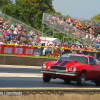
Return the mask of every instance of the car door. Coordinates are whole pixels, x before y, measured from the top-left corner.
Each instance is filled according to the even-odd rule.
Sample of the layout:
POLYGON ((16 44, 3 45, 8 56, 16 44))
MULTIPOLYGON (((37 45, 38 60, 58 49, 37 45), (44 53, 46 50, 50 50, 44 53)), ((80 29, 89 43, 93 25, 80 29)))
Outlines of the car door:
POLYGON ((95 71, 94 72, 95 68, 90 64, 92 62, 89 56, 88 58, 88 64, 85 65, 86 73, 86 78, 87 80, 94 79, 95 71), (93 77, 92 78, 92 76, 93 76, 93 77))
POLYGON ((90 57, 89 59, 90 63, 90 65, 93 69, 91 78, 92 77, 94 79, 98 77, 99 73, 99 69, 98 71, 99 65, 97 64, 99 64, 95 58, 90 57))

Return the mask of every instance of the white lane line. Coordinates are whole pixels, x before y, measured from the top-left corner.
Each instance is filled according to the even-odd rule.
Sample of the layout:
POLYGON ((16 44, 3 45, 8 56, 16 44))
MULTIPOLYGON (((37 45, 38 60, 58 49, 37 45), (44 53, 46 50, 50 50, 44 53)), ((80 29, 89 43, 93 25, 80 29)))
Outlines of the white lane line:
POLYGON ((24 68, 37 69, 41 69, 41 66, 26 66, 14 65, 0 65, 0 68, 24 68))
POLYGON ((44 76, 41 74, 36 74, 24 73, 0 73, 0 77, 39 77, 37 78, 44 76))
POLYGON ((73 89, 75 91, 76 90, 77 92, 77 90, 81 91, 79 90, 84 91, 90 91, 88 92, 92 91, 93 93, 93 90, 97 91, 95 90, 99 91, 100 89, 100 88, 80 88, 76 87, 78 88, 69 87, 71 88, 67 87, 68 88, 64 87, 65 88, 61 87, 39 87, 31 88, 33 87, 29 88, 25 87, 27 88, 21 88, 17 87, 16 89, 16 87, 12 87, 4 88, 0 87, 0 90, 63 90, 67 91, 68 90, 69 91, 70 89, 73 93, 73 89))

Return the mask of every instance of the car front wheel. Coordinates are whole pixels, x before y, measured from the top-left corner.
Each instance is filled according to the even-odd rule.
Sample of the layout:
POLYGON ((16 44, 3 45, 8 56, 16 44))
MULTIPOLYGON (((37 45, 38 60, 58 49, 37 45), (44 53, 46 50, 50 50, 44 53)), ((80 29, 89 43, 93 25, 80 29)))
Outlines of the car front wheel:
POLYGON ((80 86, 84 85, 85 81, 85 72, 81 72, 77 79, 77 85, 82 85, 80 86))
POLYGON ((51 80, 51 76, 43 73, 43 81, 45 82, 49 82, 51 80))
POLYGON ((97 82, 95 82, 97 86, 100 86, 100 76, 99 76, 96 81, 97 82))

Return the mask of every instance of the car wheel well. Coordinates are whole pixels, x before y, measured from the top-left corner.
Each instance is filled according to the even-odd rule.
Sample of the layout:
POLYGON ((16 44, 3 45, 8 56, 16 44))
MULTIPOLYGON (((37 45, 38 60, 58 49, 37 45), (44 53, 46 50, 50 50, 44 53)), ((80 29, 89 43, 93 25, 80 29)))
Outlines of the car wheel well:
POLYGON ((86 75, 85 71, 84 72, 83 70, 77 78, 77 85, 81 85, 80 86, 84 85, 85 81, 85 75, 86 75))
POLYGON ((84 69, 80 72, 85 72, 86 75, 86 69, 84 69))

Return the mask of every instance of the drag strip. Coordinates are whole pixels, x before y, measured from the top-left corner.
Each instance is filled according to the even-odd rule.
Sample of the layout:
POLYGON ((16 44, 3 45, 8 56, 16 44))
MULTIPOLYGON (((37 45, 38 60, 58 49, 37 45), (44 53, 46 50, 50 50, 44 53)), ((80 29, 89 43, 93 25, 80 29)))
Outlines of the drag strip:
POLYGON ((90 81, 86 81, 84 86, 77 86, 77 83, 74 81, 73 81, 69 84, 67 84, 62 80, 58 78, 56 79, 51 79, 51 81, 49 83, 43 82, 43 75, 40 71, 41 66, 27 66, 11 65, 0 65, 0 88, 37 88, 35 87, 40 88, 40 87, 45 88, 52 88, 50 87, 55 88, 100 88, 100 87, 98 87, 95 85, 96 84, 90 81))
POLYGON ((32 66, 20 65, 22 66, 18 65, 0 65, 0 68, 25 68, 36 69, 40 69, 42 67, 40 66, 32 66))

